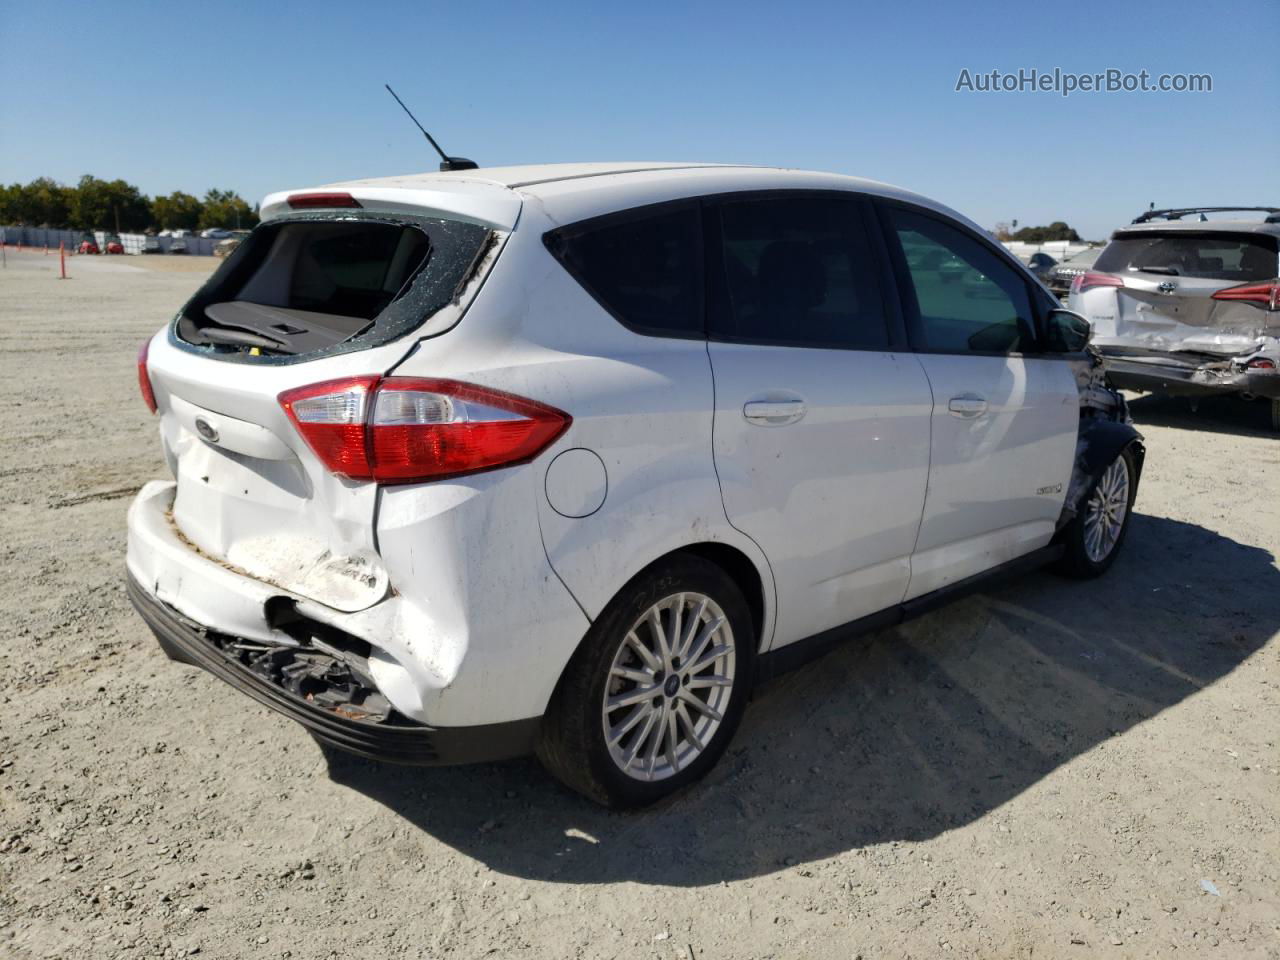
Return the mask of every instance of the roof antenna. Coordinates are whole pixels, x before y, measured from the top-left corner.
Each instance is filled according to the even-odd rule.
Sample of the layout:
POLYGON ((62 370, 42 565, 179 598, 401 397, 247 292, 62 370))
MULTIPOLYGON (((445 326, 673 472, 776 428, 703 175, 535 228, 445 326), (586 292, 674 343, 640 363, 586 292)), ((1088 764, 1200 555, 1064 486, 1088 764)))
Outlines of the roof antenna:
POLYGON ((460 157, 453 157, 446 155, 439 145, 414 116, 409 109, 390 86, 388 83, 383 85, 423 134, 435 150, 442 158, 439 167, 440 171, 455 171, 477 169, 478 165, 474 161, 460 157))

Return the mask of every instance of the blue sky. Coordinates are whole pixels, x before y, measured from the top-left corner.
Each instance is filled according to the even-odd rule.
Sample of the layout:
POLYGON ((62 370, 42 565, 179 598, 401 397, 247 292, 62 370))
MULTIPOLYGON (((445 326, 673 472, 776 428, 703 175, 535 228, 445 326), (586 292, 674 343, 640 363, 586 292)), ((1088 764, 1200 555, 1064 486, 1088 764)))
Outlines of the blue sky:
POLYGON ((1154 201, 1160 206, 1237 203, 1280 205, 1280 55, 1280 1, 1115 3, 886 3, 741 2, 729 4, 489 3, 173 3, 0 0, 0 181, 47 175, 72 183, 83 173, 132 181, 149 194, 231 187, 255 202, 269 191, 351 178, 432 169, 436 159, 381 86, 390 81, 447 150, 487 164, 570 160, 706 160, 806 167, 873 177, 925 193, 988 225, 1017 218, 1022 225, 1065 219, 1089 237, 1101 237, 1154 201), (959 73, 1033 68, 1087 73, 1106 70, 1212 74, 1212 93, 1001 93, 956 93, 959 73))

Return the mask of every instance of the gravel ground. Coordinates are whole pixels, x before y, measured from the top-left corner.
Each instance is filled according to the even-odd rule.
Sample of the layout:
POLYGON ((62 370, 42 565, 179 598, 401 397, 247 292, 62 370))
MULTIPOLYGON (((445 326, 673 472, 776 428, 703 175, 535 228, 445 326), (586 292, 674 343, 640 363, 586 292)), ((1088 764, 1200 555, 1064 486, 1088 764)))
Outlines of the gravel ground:
POLYGON ((1147 398, 1133 404, 1150 449, 1130 540, 1109 577, 1086 585, 1037 574, 837 652, 761 691, 728 755, 709 781, 659 808, 626 816, 602 811, 558 787, 531 761, 446 770, 401 770, 323 753, 303 731, 200 672, 165 660, 123 594, 124 515, 131 492, 163 471, 153 422, 138 398, 133 365, 137 344, 169 317, 202 275, 152 269, 136 260, 74 258, 71 281, 55 280, 54 259, 10 252, 0 279, 0 396, 10 413, 0 424, 1 601, 9 628, 0 733, 0 955, 20 958, 209 957, 817 957, 1280 957, 1280 633, 1280 455, 1259 408, 1207 403, 1195 415, 1176 402, 1147 398))

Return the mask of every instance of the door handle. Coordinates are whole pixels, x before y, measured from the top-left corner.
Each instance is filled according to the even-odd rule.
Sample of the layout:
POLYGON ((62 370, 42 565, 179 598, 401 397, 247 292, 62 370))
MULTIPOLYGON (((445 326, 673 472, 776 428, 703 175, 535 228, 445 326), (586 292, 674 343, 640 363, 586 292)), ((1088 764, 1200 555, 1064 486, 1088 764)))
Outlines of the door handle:
POLYGON ((971 394, 967 394, 952 398, 949 402, 949 410, 952 415, 966 419, 974 419, 986 413, 988 409, 988 403, 984 398, 971 394))
POLYGON ((757 400, 745 402, 743 409, 744 417, 752 424, 764 426, 779 426, 794 423, 803 418, 807 410, 806 404, 800 399, 771 401, 757 400))

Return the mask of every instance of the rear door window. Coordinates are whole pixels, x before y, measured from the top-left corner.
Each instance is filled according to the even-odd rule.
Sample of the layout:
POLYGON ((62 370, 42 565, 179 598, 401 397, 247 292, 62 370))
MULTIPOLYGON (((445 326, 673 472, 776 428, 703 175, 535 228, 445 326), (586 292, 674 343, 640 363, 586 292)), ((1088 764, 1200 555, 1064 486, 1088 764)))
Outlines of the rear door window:
POLYGON ((635 209, 589 220, 544 235, 546 247, 585 290, 620 323, 637 332, 650 335, 703 338, 702 243, 700 208, 695 200, 635 209))
POLYGON ((1244 283, 1274 279, 1280 271, 1276 238, 1272 236, 1221 232, 1153 231, 1136 231, 1130 234, 1116 234, 1096 261, 1095 269, 1102 272, 1123 273, 1134 271, 1244 283))
POLYGON ((716 205, 720 227, 720 255, 710 320, 710 334, 723 340, 793 346, 883 350, 889 347, 889 331, 878 276, 879 265, 868 238, 860 204, 855 197, 816 195, 772 196, 721 199, 716 205))

